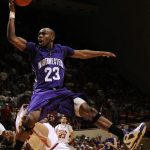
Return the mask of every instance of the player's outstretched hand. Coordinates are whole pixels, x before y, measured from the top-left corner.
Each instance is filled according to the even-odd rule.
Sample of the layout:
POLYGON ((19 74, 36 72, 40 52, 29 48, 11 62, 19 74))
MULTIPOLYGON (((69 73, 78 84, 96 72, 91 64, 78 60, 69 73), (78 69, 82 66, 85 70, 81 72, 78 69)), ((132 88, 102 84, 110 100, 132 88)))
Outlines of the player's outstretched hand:
POLYGON ((112 57, 116 58, 116 55, 114 53, 110 52, 106 52, 102 55, 105 57, 112 57))
POLYGON ((14 7, 15 3, 14 5, 14 0, 9 0, 9 7, 10 11, 15 12, 15 5, 14 7))

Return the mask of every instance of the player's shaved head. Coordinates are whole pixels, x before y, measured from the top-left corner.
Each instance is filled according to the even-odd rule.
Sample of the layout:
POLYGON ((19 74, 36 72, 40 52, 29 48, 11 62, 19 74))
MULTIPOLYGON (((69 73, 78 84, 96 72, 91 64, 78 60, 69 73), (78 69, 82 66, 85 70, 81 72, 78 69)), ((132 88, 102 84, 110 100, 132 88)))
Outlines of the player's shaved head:
POLYGON ((50 32, 52 35, 53 36, 55 37, 55 31, 53 29, 49 28, 45 27, 47 28, 43 28, 38 32, 50 32))
POLYGON ((49 28, 46 28, 44 29, 50 32, 55 36, 55 31, 53 29, 49 28))

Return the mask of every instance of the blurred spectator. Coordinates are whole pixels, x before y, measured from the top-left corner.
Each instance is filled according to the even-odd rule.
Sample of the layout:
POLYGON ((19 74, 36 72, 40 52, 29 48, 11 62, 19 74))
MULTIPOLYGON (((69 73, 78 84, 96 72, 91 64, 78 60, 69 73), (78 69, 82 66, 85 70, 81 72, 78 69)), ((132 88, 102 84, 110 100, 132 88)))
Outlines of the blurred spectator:
POLYGON ((5 81, 7 79, 8 75, 6 72, 1 72, 0 75, 0 79, 1 81, 5 81))
POLYGON ((4 107, 1 112, 2 118, 2 124, 6 127, 7 131, 9 129, 11 129, 11 116, 12 110, 11 110, 9 105, 6 103, 4 107))
POLYGON ((109 133, 109 137, 105 140, 105 143, 104 150, 113 150, 117 149, 117 139, 114 137, 113 137, 111 133, 109 133))
POLYGON ((118 109, 115 104, 112 100, 113 99, 108 99, 107 102, 107 107, 111 114, 111 119, 114 124, 118 125, 119 123, 119 113, 118 109))

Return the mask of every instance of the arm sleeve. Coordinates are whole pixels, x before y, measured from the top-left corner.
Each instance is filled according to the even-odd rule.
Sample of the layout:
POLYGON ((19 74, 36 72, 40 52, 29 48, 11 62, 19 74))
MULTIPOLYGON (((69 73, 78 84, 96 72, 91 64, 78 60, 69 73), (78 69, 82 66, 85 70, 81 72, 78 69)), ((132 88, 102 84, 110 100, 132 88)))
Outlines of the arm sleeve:
POLYGON ((66 46, 62 46, 62 48, 64 52, 64 57, 68 57, 73 55, 74 53, 74 49, 73 49, 70 47, 66 46))

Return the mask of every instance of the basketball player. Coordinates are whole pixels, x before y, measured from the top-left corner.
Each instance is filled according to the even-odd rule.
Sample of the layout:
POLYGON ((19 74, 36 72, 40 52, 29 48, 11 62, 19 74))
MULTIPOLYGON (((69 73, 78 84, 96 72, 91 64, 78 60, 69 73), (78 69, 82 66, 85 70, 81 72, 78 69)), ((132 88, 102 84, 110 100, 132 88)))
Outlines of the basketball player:
POLYGON ((56 150, 58 149, 60 150, 65 148, 66 149, 70 150, 72 148, 67 144, 70 143, 74 140, 72 139, 74 139, 72 126, 68 124, 67 123, 67 118, 66 116, 62 116, 60 120, 61 123, 56 126, 55 129, 56 133, 58 136, 58 141, 59 145, 57 147, 56 145, 56 150))
POLYGON ((54 44, 55 37, 55 33, 52 29, 48 28, 44 28, 39 31, 38 38, 38 44, 32 43, 34 42, 29 42, 25 39, 17 36, 15 32, 15 8, 13 0, 9 0, 9 5, 10 11, 7 32, 7 36, 10 43, 14 45, 19 51, 25 52, 29 55, 33 70, 35 73, 36 77, 33 94, 29 105, 27 111, 27 116, 22 125, 22 131, 16 135, 16 140, 15 150, 20 150, 24 142, 29 136, 31 131, 34 127, 35 123, 47 116, 47 112, 56 111, 62 114, 69 115, 73 116, 74 115, 88 119, 92 121, 98 127, 114 134, 120 139, 120 141, 124 142, 130 150, 134 150, 138 145, 141 139, 145 132, 146 128, 145 123, 140 124, 134 131, 125 135, 122 130, 117 127, 110 121, 104 117, 103 117, 101 113, 96 110, 88 105, 86 101, 81 98, 79 94, 74 93, 63 86, 64 76, 65 71, 64 60, 67 57, 86 59, 97 57, 104 57, 102 56, 111 57, 116 57, 116 55, 110 52, 99 51, 85 50, 76 50, 71 48, 67 46, 63 46, 59 44, 54 44))

